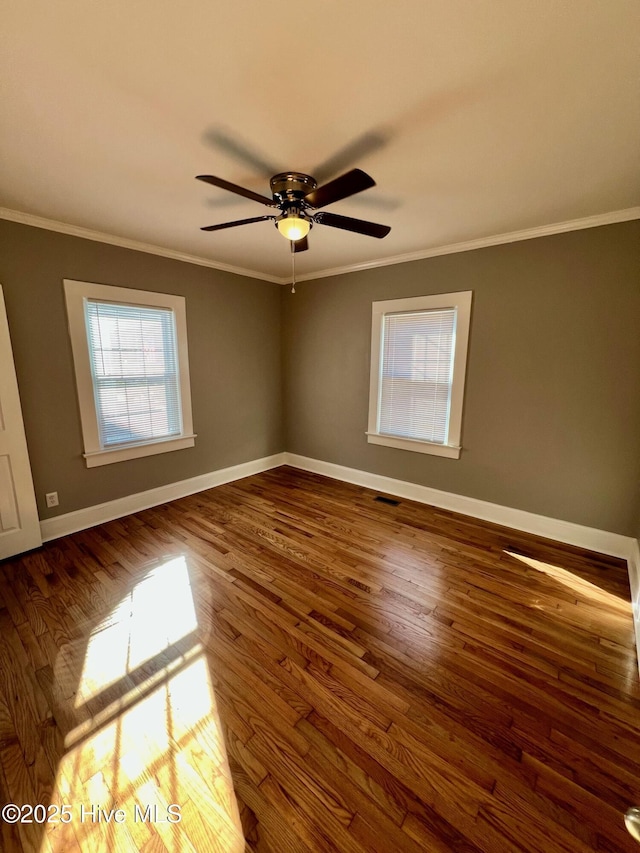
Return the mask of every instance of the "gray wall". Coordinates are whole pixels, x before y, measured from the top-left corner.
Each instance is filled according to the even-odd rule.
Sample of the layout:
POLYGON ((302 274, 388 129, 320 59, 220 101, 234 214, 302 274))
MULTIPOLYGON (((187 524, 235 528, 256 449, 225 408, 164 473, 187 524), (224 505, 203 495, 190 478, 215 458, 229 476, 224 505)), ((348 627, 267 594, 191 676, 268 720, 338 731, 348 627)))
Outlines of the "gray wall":
POLYGON ((5 221, 0 221, 0 281, 4 290, 31 463, 41 519, 283 451, 281 381, 280 286, 249 278, 5 221), (194 448, 88 469, 85 465, 63 291, 63 278, 185 295, 186 301, 194 428, 198 436, 194 448), (60 507, 49 511, 44 504, 44 493, 59 491, 60 507))
POLYGON ((625 223, 298 284, 295 296, 278 285, 0 220, 0 281, 4 288, 37 498, 42 519, 285 450, 618 533, 639 536, 640 510, 640 222, 625 223), (81 435, 62 284, 63 277, 173 293, 186 296, 196 447, 88 470, 83 462, 81 435), (453 460, 371 445, 366 442, 368 399, 371 301, 469 289, 474 292, 461 459, 453 460), (44 492, 59 491, 61 507, 49 511, 44 505, 44 492))
POLYGON ((636 535, 640 506, 640 287, 640 223, 636 221, 301 283, 295 295, 283 291, 286 450, 291 452, 626 535, 636 535), (371 301, 471 289, 474 293, 463 424, 463 451, 459 461, 367 444, 371 301))

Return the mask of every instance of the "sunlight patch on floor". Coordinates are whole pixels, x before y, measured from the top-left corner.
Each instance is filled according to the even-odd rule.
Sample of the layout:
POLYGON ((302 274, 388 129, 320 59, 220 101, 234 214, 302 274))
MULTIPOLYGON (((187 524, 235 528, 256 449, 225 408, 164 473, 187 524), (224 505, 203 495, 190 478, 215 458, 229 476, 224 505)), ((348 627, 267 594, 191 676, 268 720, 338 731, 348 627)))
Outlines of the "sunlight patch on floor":
POLYGON ((66 753, 59 764, 51 804, 71 805, 69 822, 47 825, 40 853, 94 850, 140 850, 161 841, 170 853, 204 850, 223 853, 241 853, 244 849, 244 838, 206 657, 194 634, 197 622, 186 562, 182 557, 165 562, 148 573, 93 632, 88 646, 78 695, 85 698, 74 701, 81 721, 65 738, 66 753), (124 676, 151 663, 151 674, 132 685, 124 676), (83 701, 97 704, 104 697, 98 711, 82 719, 83 701), (193 642, 176 654, 173 644, 193 634, 193 642))
POLYGON ((87 649, 81 679, 76 698, 77 708, 109 686, 115 683, 195 630, 197 624, 188 571, 184 557, 178 557, 160 564, 148 572, 92 632, 87 649))
POLYGON ((613 609, 622 616, 628 617, 631 613, 631 606, 629 602, 570 571, 561 567, 537 560, 505 549, 505 553, 568 588, 577 595, 589 599, 592 603, 604 604, 613 609))

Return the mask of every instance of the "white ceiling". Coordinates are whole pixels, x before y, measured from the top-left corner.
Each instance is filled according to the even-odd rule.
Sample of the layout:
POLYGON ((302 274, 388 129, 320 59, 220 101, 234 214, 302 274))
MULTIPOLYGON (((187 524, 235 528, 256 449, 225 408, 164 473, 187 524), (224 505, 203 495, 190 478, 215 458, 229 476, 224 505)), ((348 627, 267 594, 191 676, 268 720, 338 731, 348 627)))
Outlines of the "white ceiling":
POLYGON ((310 236, 311 250, 295 258, 300 275, 364 264, 446 245, 630 208, 640 204, 640 4, 635 0, 308 0, 297 5, 283 0, 109 0, 101 3, 84 0, 4 0, 0 9, 2 102, 0 206, 271 276, 285 277, 290 269, 288 244, 268 221, 207 235, 199 226, 270 213, 260 205, 193 180, 196 174, 211 173, 266 195, 272 171, 301 170, 329 180, 337 170, 322 166, 338 155, 337 173, 357 166, 372 174, 378 186, 327 209, 393 226, 384 241, 316 225, 310 236))

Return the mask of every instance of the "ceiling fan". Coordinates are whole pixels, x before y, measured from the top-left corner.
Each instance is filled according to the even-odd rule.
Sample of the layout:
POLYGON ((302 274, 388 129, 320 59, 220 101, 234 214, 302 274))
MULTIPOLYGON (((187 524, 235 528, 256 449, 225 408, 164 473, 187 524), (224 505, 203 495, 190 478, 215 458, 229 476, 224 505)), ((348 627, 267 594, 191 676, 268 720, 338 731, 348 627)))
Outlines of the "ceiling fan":
POLYGON ((280 211, 278 215, 266 215, 203 227, 202 231, 215 231, 260 221, 270 220, 274 222, 279 232, 291 242, 292 252, 306 251, 308 247, 307 235, 314 224, 324 225, 381 239, 391 231, 390 227, 367 221, 316 210, 375 186, 375 181, 361 169, 353 169, 318 188, 316 178, 300 172, 285 172, 274 175, 270 180, 272 199, 217 177, 209 175, 198 175, 197 179, 280 211))

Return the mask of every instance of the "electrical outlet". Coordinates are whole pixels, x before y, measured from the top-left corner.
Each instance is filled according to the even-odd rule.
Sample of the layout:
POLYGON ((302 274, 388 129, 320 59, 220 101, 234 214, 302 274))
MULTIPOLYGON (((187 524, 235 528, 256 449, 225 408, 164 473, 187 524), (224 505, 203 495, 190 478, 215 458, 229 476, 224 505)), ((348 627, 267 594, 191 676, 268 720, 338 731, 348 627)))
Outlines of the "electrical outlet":
POLYGON ((55 507, 59 505, 58 492, 53 492, 45 494, 46 504, 49 508, 55 507))

